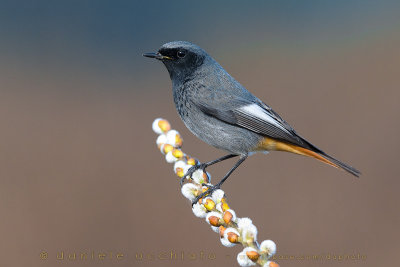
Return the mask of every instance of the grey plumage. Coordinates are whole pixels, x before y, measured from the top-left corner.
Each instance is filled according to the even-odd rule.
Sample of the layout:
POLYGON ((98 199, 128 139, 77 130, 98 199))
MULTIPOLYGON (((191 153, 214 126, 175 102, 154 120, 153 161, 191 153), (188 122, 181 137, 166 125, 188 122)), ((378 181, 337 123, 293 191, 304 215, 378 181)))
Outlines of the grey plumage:
POLYGON ((189 64, 178 64, 171 60, 167 60, 163 61, 169 72, 173 85, 173 95, 175 104, 178 112, 181 118, 190 131, 203 141, 220 149, 236 154, 246 154, 251 151, 253 151, 255 146, 262 140, 263 136, 255 132, 243 127, 237 127, 235 124, 237 120, 234 113, 240 107, 247 104, 256 103, 258 99, 249 92, 231 76, 210 56, 201 48, 193 44, 186 42, 179 41, 165 44, 159 50, 161 54, 165 53, 169 49, 178 48, 193 51, 193 55, 188 55, 198 59, 189 60, 189 64), (186 68, 187 65, 192 65, 192 62, 196 62, 196 68, 186 68), (180 70, 185 68, 186 72, 180 70))
POLYGON ((297 134, 293 128, 268 106, 248 91, 230 75, 210 56, 201 48, 189 42, 177 41, 165 44, 155 53, 144 54, 146 56, 156 58, 162 61, 166 67, 172 81, 173 97, 178 113, 189 130, 203 141, 217 148, 225 150, 232 154, 239 155, 245 157, 251 152, 260 151, 259 145, 266 137, 312 151, 356 176, 360 175, 359 171, 329 156, 297 134))

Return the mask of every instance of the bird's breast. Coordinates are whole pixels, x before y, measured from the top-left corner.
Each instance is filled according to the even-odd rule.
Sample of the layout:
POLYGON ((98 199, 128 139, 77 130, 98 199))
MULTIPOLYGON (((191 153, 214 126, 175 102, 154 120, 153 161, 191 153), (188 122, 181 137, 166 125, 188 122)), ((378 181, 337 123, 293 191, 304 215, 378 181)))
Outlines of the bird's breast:
POLYGON ((174 102, 178 113, 182 119, 183 120, 185 120, 186 117, 188 117, 191 108, 190 99, 188 94, 181 85, 181 87, 177 88, 174 88, 173 93, 174 102))

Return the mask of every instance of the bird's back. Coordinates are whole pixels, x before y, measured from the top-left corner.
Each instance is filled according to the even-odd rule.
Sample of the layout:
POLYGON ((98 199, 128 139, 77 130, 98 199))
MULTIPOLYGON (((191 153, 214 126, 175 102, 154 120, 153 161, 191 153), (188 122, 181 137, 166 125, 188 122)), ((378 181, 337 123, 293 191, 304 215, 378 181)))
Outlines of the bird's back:
POLYGON ((173 95, 176 108, 181 118, 189 130, 199 138, 212 146, 237 154, 245 154, 253 148, 262 138, 262 136, 247 129, 232 125, 213 116, 206 114, 198 105, 199 102, 206 103, 210 106, 223 110, 229 110, 241 105, 236 99, 240 98, 255 99, 257 98, 248 91, 222 68, 216 61, 211 58, 211 62, 203 67, 198 69, 192 76, 182 81, 173 81, 173 95))

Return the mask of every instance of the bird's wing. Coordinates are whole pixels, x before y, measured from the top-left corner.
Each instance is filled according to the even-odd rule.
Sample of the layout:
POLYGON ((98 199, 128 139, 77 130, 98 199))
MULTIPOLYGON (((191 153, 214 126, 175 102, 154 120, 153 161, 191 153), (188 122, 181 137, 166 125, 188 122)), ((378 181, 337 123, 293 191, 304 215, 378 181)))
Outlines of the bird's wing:
POLYGON ((308 142, 299 136, 292 127, 267 105, 257 98, 249 100, 238 97, 233 98, 235 99, 228 99, 216 107, 200 101, 198 99, 194 101, 194 104, 203 112, 208 115, 230 124, 239 126, 264 136, 287 142, 304 147, 308 147, 308 142))

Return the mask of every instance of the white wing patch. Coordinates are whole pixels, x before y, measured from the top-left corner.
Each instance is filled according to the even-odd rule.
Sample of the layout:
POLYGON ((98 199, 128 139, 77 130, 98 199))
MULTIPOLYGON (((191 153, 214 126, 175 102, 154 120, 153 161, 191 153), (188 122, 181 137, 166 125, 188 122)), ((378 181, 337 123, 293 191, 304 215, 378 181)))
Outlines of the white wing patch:
POLYGON ((254 117, 269 123, 279 128, 288 133, 290 132, 286 129, 278 122, 266 112, 263 108, 256 104, 248 104, 250 105, 243 106, 238 109, 241 113, 242 112, 250 117, 254 117))

